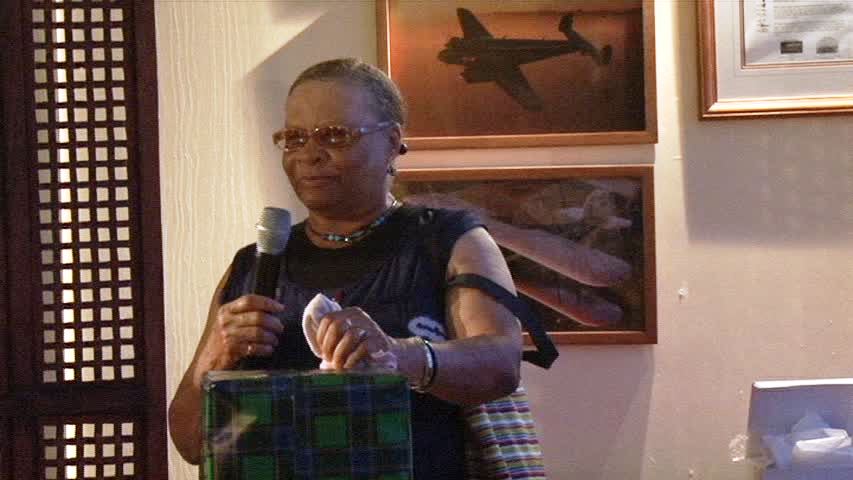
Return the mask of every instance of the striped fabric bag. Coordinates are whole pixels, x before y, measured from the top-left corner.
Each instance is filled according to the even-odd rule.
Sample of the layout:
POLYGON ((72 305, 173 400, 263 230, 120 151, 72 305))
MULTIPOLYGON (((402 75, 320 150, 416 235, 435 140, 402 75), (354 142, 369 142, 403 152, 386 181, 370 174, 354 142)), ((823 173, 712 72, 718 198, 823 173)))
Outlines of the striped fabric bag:
POLYGON ((519 386, 517 390, 509 396, 473 407, 466 408, 464 414, 466 422, 466 465, 469 480, 524 479, 546 480, 546 476, 542 453, 535 430, 527 394, 523 387, 519 386))
POLYGON ((203 480, 310 480, 412 480, 412 461, 409 387, 404 377, 388 373, 255 371, 219 371, 207 373, 204 385, 203 428, 203 465, 200 471, 203 480))

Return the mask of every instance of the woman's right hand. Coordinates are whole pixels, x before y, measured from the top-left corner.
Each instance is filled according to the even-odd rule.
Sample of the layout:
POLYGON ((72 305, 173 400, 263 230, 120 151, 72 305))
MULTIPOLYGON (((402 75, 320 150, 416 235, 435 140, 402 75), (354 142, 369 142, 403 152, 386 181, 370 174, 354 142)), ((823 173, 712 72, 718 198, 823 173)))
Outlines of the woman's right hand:
POLYGON ((198 464, 201 459, 202 432, 201 407, 203 403, 203 382, 205 374, 212 370, 225 370, 235 368, 240 360, 250 355, 270 355, 278 344, 278 339, 283 330, 282 324, 274 315, 284 310, 284 306, 269 298, 258 295, 246 295, 228 303, 222 304, 224 290, 233 270, 230 266, 221 278, 211 299, 208 311, 204 332, 197 346, 191 363, 184 374, 169 408, 169 429, 175 445, 183 458, 193 464, 198 464))
POLYGON ((280 312, 284 309, 283 305, 270 298, 261 295, 249 294, 219 306, 198 365, 202 371, 232 369, 242 359, 249 356, 270 356, 278 344, 278 337, 283 331, 282 322, 272 314, 280 312))

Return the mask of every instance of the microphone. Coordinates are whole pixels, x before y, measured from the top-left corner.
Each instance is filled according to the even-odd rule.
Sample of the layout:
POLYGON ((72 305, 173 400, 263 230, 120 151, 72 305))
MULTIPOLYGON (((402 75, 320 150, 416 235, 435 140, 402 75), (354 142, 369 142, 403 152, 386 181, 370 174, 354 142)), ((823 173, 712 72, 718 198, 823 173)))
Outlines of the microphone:
MULTIPOLYGON (((275 299, 279 273, 283 255, 291 230, 291 217, 289 211, 283 209, 271 207, 265 207, 256 226, 258 237, 256 245, 255 273, 251 290, 253 293, 275 299)), ((269 360, 264 358, 251 356, 242 359, 238 365, 238 369, 247 370, 263 369, 269 367, 269 360)))
POLYGON ((256 248, 256 268, 252 292, 261 295, 275 299, 276 290, 282 256, 289 238, 291 229, 291 217, 289 211, 273 207, 265 207, 256 226, 258 237, 256 248))

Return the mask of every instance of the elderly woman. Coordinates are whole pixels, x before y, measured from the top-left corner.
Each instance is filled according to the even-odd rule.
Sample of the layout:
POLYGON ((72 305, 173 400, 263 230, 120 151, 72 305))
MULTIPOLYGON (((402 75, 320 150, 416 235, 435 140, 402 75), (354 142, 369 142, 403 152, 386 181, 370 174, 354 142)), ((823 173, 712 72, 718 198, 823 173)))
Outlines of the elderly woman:
POLYGON ((336 299, 344 308, 323 317, 316 336, 324 359, 336 369, 348 369, 382 351, 395 355, 398 369, 412 384, 412 423, 415 478, 464 478, 464 451, 461 406, 481 403, 512 393, 518 385, 522 343, 519 322, 507 309, 477 288, 447 287, 447 281, 461 274, 479 275, 514 293, 513 281, 497 245, 476 218, 464 212, 432 209, 402 204, 391 195, 395 158, 406 150, 401 141, 406 109, 397 87, 380 70, 352 58, 321 62, 298 76, 287 97, 284 129, 273 136, 282 151, 282 164, 291 184, 308 211, 307 219, 293 228, 284 259, 277 300, 245 293, 255 246, 241 249, 214 293, 203 337, 169 408, 170 432, 179 451, 190 463, 199 463, 201 442, 200 416, 202 376, 210 370, 234 369, 248 356, 266 357, 271 368, 312 369, 318 365, 298 325, 305 306, 318 291, 336 299))

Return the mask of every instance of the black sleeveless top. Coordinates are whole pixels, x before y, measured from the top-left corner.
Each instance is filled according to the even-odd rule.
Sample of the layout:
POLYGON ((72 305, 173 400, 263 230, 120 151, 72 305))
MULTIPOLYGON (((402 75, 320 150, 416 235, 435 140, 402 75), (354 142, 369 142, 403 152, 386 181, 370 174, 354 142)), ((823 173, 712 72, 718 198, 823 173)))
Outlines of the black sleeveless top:
MULTIPOLYGON (((466 212, 403 205, 387 221, 367 237, 349 247, 338 249, 317 248, 307 237, 303 223, 293 226, 278 281, 277 300, 286 307, 279 317, 286 331, 266 367, 270 368, 307 370, 317 368, 319 361, 310 350, 302 334, 301 320, 304 307, 319 291, 336 300, 342 307, 359 306, 390 336, 400 338, 419 336, 438 342, 447 340, 443 272, 454 244, 462 234, 483 224, 474 216, 466 212)), ((427 394, 411 392, 414 469, 415 479, 464 479, 464 452, 463 421, 460 407, 427 394)), ((255 246, 249 245, 238 252, 232 264, 232 273, 225 286, 223 304, 251 291, 255 246)))

